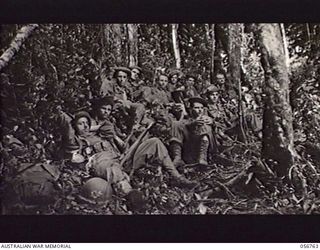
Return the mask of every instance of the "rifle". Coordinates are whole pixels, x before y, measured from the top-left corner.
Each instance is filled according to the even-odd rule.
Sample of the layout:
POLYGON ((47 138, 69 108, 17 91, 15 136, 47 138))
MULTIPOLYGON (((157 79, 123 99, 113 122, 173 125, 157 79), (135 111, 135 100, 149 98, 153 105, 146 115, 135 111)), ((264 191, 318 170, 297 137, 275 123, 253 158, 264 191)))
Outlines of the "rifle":
MULTIPOLYGON (((138 147, 151 128, 154 126, 155 122, 151 122, 153 123, 149 124, 147 128, 142 132, 134 143, 124 152, 123 157, 120 162, 120 166, 123 167, 125 163, 126 162, 131 159, 132 160, 135 153, 138 147)), ((132 177, 134 170, 132 167, 130 174, 132 177)))

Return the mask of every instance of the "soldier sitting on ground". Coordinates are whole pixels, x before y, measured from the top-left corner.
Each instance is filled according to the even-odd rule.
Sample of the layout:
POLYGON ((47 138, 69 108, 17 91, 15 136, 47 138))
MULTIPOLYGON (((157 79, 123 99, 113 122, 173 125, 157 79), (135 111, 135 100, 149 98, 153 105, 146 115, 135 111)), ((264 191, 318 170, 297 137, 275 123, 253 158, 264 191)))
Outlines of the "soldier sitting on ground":
POLYGON ((140 103, 145 104, 145 97, 150 96, 151 94, 151 90, 152 90, 142 78, 142 68, 141 68, 137 66, 132 66, 131 68, 130 66, 131 72, 131 78, 129 82, 130 84, 129 88, 131 89, 131 100, 135 102, 139 102, 140 103))
POLYGON ((186 78, 186 87, 185 94, 187 98, 190 98, 194 96, 199 96, 199 94, 196 88, 194 87, 197 85, 196 82, 196 76, 191 74, 187 74, 185 80, 186 78))
POLYGON ((170 92, 172 92, 176 90, 180 90, 183 91, 185 90, 185 86, 182 84, 181 80, 183 76, 183 73, 179 70, 171 70, 169 74, 169 81, 168 88, 170 92))
POLYGON ((214 143, 212 127, 212 119, 204 114, 204 109, 207 105, 206 101, 199 97, 194 97, 189 99, 190 105, 190 115, 188 119, 184 119, 180 121, 173 122, 172 126, 170 144, 170 148, 174 163, 176 167, 182 167, 185 163, 190 164, 195 164, 208 165, 208 152, 213 150, 214 146, 214 143))
POLYGON ((121 119, 125 124, 122 124, 124 128, 122 132, 129 133, 132 129, 134 125, 139 123, 143 116, 145 110, 143 104, 134 102, 133 97, 133 93, 131 85, 129 81, 129 77, 131 76, 131 72, 128 68, 124 67, 115 67, 114 70, 113 79, 104 81, 101 86, 100 91, 101 96, 105 96, 109 95, 114 96, 115 105, 119 112, 121 119))
POLYGON ((171 100, 170 91, 169 93, 168 86, 168 76, 162 73, 157 78, 157 84, 152 89, 152 94, 153 95, 149 96, 149 103, 157 102, 163 106, 167 105, 171 100))

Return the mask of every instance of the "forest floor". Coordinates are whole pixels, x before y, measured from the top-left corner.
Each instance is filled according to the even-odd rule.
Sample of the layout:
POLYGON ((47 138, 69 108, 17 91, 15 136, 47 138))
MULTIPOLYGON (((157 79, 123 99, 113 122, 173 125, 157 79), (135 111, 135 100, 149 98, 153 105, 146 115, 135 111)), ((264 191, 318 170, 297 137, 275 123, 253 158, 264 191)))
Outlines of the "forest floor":
POLYGON ((319 192, 303 192, 300 186, 264 173, 257 162, 261 162, 258 158, 253 156, 248 147, 240 146, 232 161, 236 164, 215 163, 206 168, 202 167, 185 168, 183 171, 186 177, 199 183, 194 189, 182 189, 172 184, 168 174, 159 167, 138 169, 131 180, 132 186, 144 194, 145 200, 141 202, 141 209, 133 212, 129 209, 125 198, 114 195, 111 200, 101 204, 84 202, 79 197, 79 193, 84 182, 90 178, 85 171, 70 168, 63 162, 59 163, 62 173, 59 179, 60 194, 55 204, 41 208, 37 207, 24 212, 32 214, 38 213, 45 214, 57 214, 64 215, 68 214, 89 215, 119 215, 142 214, 149 215, 182 214, 198 215, 211 214, 298 214, 320 214, 320 203, 319 192))

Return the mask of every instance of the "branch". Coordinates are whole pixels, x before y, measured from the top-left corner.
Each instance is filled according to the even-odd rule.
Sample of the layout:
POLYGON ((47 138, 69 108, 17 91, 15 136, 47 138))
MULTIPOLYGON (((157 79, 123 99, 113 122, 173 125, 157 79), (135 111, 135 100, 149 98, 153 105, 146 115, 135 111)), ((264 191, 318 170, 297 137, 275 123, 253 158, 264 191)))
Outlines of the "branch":
POLYGON ((16 53, 19 51, 24 41, 30 36, 34 29, 35 29, 39 26, 36 24, 31 24, 23 27, 19 30, 16 36, 12 42, 11 43, 9 48, 1 55, 0 60, 0 71, 5 67, 6 67, 15 54, 16 53))

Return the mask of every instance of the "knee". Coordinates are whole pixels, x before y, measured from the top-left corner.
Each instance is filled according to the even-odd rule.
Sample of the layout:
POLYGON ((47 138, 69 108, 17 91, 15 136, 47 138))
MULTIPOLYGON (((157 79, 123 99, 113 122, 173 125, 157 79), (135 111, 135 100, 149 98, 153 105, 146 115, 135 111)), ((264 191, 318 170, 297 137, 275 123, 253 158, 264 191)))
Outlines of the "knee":
POLYGON ((155 137, 149 139, 145 142, 149 142, 147 143, 151 145, 149 146, 153 145, 158 146, 158 145, 162 145, 162 143, 160 139, 155 137))

